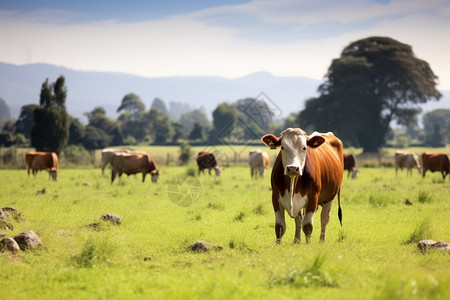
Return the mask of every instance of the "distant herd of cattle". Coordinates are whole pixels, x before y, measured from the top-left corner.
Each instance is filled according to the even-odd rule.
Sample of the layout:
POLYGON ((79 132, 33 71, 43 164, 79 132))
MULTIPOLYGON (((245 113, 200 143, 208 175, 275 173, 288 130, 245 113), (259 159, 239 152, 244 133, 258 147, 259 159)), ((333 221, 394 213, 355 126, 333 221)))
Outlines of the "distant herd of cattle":
MULTIPOLYGON (((150 155, 142 151, 135 151, 127 149, 107 149, 102 149, 101 158, 101 169, 103 174, 107 165, 110 164, 112 169, 111 182, 113 182, 117 174, 120 178, 123 173, 128 175, 142 173, 142 181, 144 182, 147 174, 151 174, 152 178, 152 182, 158 182, 159 178, 159 172, 155 162, 150 155)), ((404 168, 407 170, 407 174, 412 175, 412 169, 416 169, 424 178, 426 171, 437 172, 441 172, 443 179, 450 173, 450 159, 449 155, 437 153, 422 153, 422 167, 417 154, 401 151, 396 151, 394 158, 395 162, 395 173, 404 168)), ((41 170, 47 170, 51 178, 57 181, 58 157, 56 153, 52 152, 31 151, 26 153, 25 158, 29 177, 31 171, 34 176, 41 170)), ((251 178, 264 177, 265 171, 270 165, 270 158, 266 151, 258 150, 250 151, 248 160, 250 168, 251 178)), ((213 153, 202 151, 197 155, 198 174, 204 173, 204 169, 208 169, 210 176, 213 169, 216 176, 221 176, 222 170, 217 161, 213 153)), ((358 173, 356 165, 356 158, 354 154, 343 153, 344 166, 343 170, 348 172, 348 177, 356 178, 358 173)))
MULTIPOLYGON (((277 137, 271 134, 264 135, 261 141, 271 149, 280 149, 273 165, 271 178, 272 194, 272 200, 275 216, 275 228, 276 240, 279 244, 286 230, 285 211, 290 217, 295 219, 295 230, 294 243, 300 242, 300 233, 302 229, 308 242, 312 234, 314 214, 321 205, 321 229, 320 240, 325 241, 326 228, 329 221, 332 202, 336 195, 338 199, 338 216, 342 226, 342 212, 340 204, 340 192, 344 171, 348 170, 348 177, 356 178, 358 171, 356 165, 356 157, 352 154, 344 154, 342 142, 331 133, 315 133, 308 135, 299 128, 288 128, 277 137)), ((159 171, 155 162, 152 157, 144 152, 134 151, 126 149, 103 149, 102 154, 102 175, 107 164, 111 164, 111 184, 117 175, 142 173, 142 179, 144 183, 146 175, 150 174, 153 182, 157 182, 159 178, 159 171)), ((441 172, 443 179, 450 173, 450 160, 449 155, 436 153, 422 153, 422 167, 417 155, 412 153, 397 151, 395 155, 395 172, 407 168, 407 174, 412 175, 412 169, 417 168, 424 178, 427 171, 436 172, 441 172)), ((47 170, 51 176, 53 180, 57 180, 58 157, 54 152, 29 152, 25 154, 29 177, 30 169, 34 176, 40 170, 47 170)), ((266 151, 256 150, 250 152, 248 161, 250 168, 251 178, 264 177, 264 172, 270 165, 270 160, 266 151)), ((222 171, 213 153, 202 151, 197 156, 198 174, 204 173, 205 168, 211 175, 211 170, 215 171, 216 176, 220 176, 222 171)))

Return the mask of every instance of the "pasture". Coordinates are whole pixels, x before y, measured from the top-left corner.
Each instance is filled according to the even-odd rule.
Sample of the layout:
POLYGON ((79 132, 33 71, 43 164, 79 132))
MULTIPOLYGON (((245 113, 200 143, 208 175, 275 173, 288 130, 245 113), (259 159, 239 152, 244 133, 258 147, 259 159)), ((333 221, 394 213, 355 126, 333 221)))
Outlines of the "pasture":
POLYGON ((102 177, 100 168, 60 168, 57 182, 49 181, 47 172, 40 172, 36 178, 27 178, 26 170, 0 170, 0 207, 12 206, 23 212, 24 220, 13 223, 14 230, 0 229, 6 235, 13 236, 27 230, 34 230, 43 242, 43 247, 14 254, 0 253, 0 291, 2 299, 124 299, 138 298, 151 299, 421 299, 450 299, 450 258, 448 253, 430 252, 423 254, 417 248, 418 239, 450 240, 449 203, 450 181, 443 182, 439 173, 429 173, 424 180, 416 171, 411 178, 401 171, 397 177, 393 168, 361 168, 357 180, 348 179, 345 173, 342 190, 343 228, 339 225, 336 201, 333 205, 325 243, 319 243, 320 229, 320 213, 316 213, 311 244, 305 244, 303 234, 301 244, 293 245, 294 221, 287 216, 287 231, 280 246, 275 243, 274 222, 270 186, 270 168, 263 180, 251 180, 249 167, 238 166, 226 168, 221 178, 205 176, 193 177, 184 185, 180 184, 188 172, 197 174, 193 167, 162 166, 160 183, 142 182, 140 176, 122 176, 121 180, 110 183, 110 169, 102 177), (197 241, 205 241, 222 247, 221 251, 215 250, 199 253, 188 251, 187 247, 197 241), (116 226, 99 220, 104 213, 118 214, 122 219, 122 224, 116 226), (403 204, 407 198, 414 203, 410 206, 403 204), (45 194, 36 193, 45 188, 45 194))

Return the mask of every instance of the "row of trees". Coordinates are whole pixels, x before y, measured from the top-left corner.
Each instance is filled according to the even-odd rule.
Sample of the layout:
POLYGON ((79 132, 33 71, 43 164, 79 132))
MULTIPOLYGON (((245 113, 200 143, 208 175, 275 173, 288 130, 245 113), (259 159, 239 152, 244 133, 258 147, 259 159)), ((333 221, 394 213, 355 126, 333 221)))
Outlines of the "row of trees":
MULTIPOLYGON (((340 58, 333 60, 326 75, 324 83, 319 86, 319 96, 306 101, 305 108, 300 112, 291 114, 283 121, 274 124, 272 112, 264 101, 251 98, 239 100, 233 103, 220 103, 212 114, 211 123, 203 110, 196 109, 182 115, 176 120, 171 119, 167 108, 161 99, 156 98, 148 111, 138 95, 131 93, 124 96, 117 110, 119 115, 116 120, 109 118, 101 106, 86 114, 89 123, 85 126, 79 120, 68 115, 65 108, 67 90, 64 77, 60 76, 55 83, 44 82, 41 89, 39 105, 32 104, 23 106, 18 121, 6 123, 0 136, 0 144, 25 143, 29 139, 32 146, 39 150, 49 150, 60 152, 67 144, 81 145, 88 149, 96 149, 111 146, 142 143, 153 144, 177 144, 183 140, 193 143, 240 143, 258 139, 267 132, 277 134, 287 127, 300 127, 309 132, 316 130, 324 132, 332 131, 341 138, 346 146, 362 147, 365 152, 378 152, 392 133, 390 125, 394 121, 408 129, 411 135, 417 134, 417 117, 420 112, 418 105, 433 99, 438 99, 442 96, 436 88, 437 77, 426 62, 416 58, 410 46, 387 37, 372 37, 351 43, 343 50, 340 58)), ((434 147, 450 141, 450 110, 436 110, 424 116, 423 120, 425 135, 423 142, 434 147)))

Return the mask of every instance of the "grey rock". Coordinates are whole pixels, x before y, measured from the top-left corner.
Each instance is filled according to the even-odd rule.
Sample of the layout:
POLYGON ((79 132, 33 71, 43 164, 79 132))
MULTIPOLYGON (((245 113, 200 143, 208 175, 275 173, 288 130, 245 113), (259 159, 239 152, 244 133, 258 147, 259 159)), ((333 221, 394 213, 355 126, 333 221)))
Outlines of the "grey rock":
POLYGON ((222 250, 222 247, 220 246, 213 245, 209 243, 202 241, 198 241, 188 247, 188 251, 189 250, 196 252, 203 252, 211 250, 218 250, 218 251, 222 250))
POLYGON ((420 240, 417 246, 423 252, 425 252, 431 249, 444 252, 450 252, 450 244, 446 242, 441 240, 441 241, 436 242, 432 240, 420 240))
POLYGON ((12 238, 6 237, 7 238, 3 238, 0 242, 0 252, 8 251, 14 253, 19 251, 20 249, 20 248, 16 241, 12 238))
POLYGON ((42 245, 42 243, 40 239, 37 235, 37 234, 30 230, 31 231, 27 231, 20 233, 21 234, 15 236, 14 239, 17 243, 22 251, 30 248, 35 248, 42 245))
POLYGON ((103 216, 102 214, 101 220, 110 222, 115 225, 117 225, 121 224, 122 220, 120 217, 114 214, 104 214, 103 216))

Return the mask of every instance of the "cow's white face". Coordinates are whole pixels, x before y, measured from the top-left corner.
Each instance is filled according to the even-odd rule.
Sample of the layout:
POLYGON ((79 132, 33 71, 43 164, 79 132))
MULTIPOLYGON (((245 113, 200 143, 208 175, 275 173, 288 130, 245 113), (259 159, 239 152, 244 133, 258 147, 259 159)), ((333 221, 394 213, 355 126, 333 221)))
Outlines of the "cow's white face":
POLYGON ((159 171, 152 171, 151 174, 151 178, 152 182, 157 183, 159 180, 159 171))
POLYGON ((220 177, 222 172, 222 168, 218 166, 216 166, 215 168, 214 166, 215 175, 218 177, 220 177))
POLYGON ((296 131, 289 131, 284 133, 281 139, 281 152, 282 161, 284 169, 284 175, 293 176, 301 176, 305 165, 307 148, 307 141, 306 136, 296 131))

